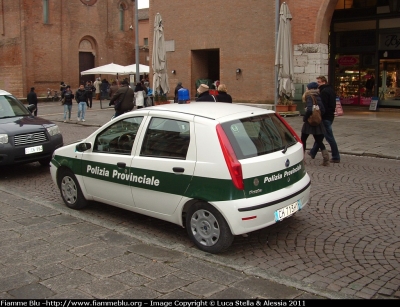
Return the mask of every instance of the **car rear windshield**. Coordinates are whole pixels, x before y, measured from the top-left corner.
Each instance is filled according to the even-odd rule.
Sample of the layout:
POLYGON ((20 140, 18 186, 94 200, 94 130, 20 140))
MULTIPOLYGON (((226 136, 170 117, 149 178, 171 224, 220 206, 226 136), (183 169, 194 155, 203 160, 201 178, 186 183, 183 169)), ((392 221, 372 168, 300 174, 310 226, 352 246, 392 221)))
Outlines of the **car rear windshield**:
POLYGON ((9 117, 22 116, 30 115, 29 111, 25 108, 23 104, 20 102, 14 97, 10 95, 0 95, 0 118, 5 118, 9 117))
POLYGON ((238 159, 244 159, 267 154, 287 148, 297 143, 297 141, 288 129, 274 113, 245 118, 223 123, 222 126, 233 148, 238 159))

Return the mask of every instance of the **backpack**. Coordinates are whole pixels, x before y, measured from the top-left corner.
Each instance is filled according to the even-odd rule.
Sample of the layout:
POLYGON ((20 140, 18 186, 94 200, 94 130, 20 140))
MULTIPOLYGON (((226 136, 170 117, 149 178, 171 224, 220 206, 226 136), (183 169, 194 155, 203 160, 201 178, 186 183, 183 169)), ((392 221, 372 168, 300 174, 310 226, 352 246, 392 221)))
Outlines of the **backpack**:
POLYGON ((310 126, 316 126, 320 125, 322 121, 321 112, 321 111, 317 102, 317 101, 314 96, 310 95, 311 99, 312 97, 313 103, 312 113, 308 119, 307 119, 310 126))

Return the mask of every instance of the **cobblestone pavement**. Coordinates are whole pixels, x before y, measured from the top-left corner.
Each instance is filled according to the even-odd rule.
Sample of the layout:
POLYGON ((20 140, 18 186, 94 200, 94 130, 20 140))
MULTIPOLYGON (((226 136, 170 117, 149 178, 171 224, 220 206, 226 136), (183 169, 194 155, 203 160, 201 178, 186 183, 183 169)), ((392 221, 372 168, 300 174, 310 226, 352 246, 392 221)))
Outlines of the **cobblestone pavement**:
MULTIPOLYGON (((201 252, 190 241, 185 230, 176 225, 102 204, 96 203, 81 211, 70 210, 64 206, 58 192, 52 182, 47 168, 40 167, 37 163, 2 169, 0 177, 1 207, 0 240, 0 298, 236 298, 314 298, 366 298, 400 298, 400 180, 399 144, 396 129, 400 120, 400 113, 392 112, 386 116, 380 114, 355 114, 345 109, 345 116, 336 119, 333 128, 342 154, 340 163, 325 167, 319 166, 323 159, 319 154, 314 160, 308 159, 306 167, 312 179, 311 204, 291 218, 268 228, 235 238, 232 247, 221 255, 212 255, 201 252)), ((67 143, 86 136, 111 117, 112 110, 89 110, 85 124, 58 122, 67 143)), ((56 111, 60 106, 47 105, 39 108, 39 112, 52 120, 60 121, 61 117, 56 111)), ((301 117, 288 117, 287 121, 299 132, 301 127, 301 117)))

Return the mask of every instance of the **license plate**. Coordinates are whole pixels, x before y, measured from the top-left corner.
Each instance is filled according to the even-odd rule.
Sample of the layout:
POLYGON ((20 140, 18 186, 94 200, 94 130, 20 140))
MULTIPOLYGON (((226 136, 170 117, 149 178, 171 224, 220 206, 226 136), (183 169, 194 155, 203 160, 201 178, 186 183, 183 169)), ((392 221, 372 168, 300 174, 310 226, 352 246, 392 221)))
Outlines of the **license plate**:
POLYGON ((41 152, 43 151, 43 146, 41 145, 39 146, 32 147, 26 148, 25 149, 25 154, 29 154, 41 152))
POLYGON ((277 222, 282 220, 292 215, 296 212, 300 210, 301 210, 301 201, 299 200, 283 208, 279 209, 275 211, 275 221, 277 222))

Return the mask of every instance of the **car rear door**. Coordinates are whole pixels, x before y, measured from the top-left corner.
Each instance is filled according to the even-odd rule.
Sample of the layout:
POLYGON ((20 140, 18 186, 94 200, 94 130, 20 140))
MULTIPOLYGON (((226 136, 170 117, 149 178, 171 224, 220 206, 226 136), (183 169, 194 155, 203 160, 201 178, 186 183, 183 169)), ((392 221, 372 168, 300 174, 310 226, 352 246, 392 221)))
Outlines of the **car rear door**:
POLYGON ((193 115, 174 113, 167 115, 163 112, 152 110, 146 120, 143 133, 141 134, 136 152, 132 161, 131 167, 135 177, 131 182, 132 192, 137 209, 142 210, 144 214, 156 216, 160 214, 163 215, 172 215, 180 202, 191 181, 194 171, 196 163, 195 138, 193 122, 193 115))

